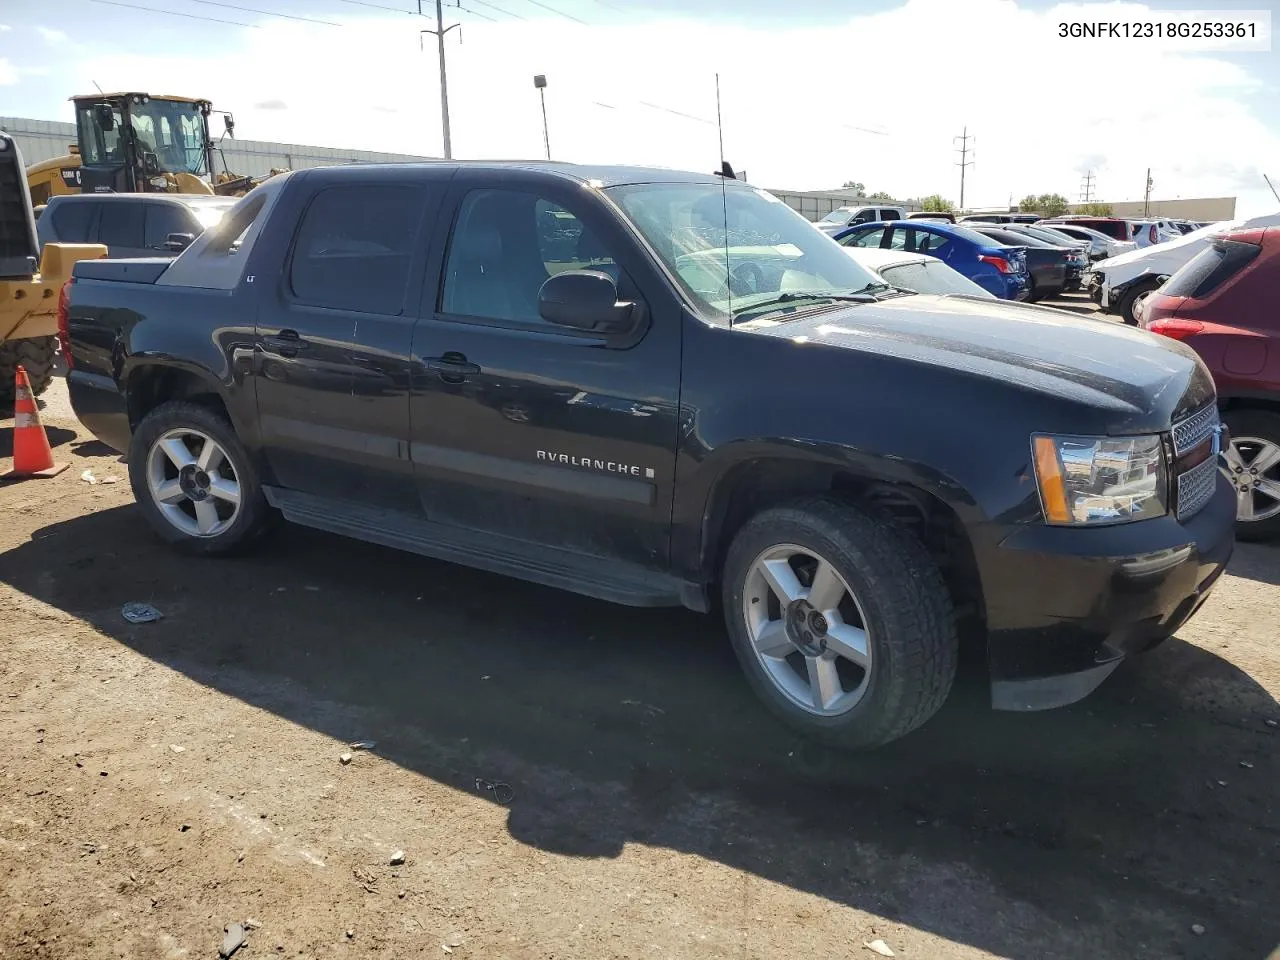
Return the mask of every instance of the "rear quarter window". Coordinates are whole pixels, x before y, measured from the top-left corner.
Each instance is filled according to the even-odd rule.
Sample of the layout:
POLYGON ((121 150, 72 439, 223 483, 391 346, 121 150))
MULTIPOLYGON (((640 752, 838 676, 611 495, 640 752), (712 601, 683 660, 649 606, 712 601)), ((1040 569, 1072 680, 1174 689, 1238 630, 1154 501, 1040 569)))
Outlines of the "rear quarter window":
POLYGON ((1171 277, 1160 291, 1169 296, 1203 299, 1247 266, 1258 254, 1261 248, 1253 244, 1227 240, 1217 240, 1201 251, 1171 277))
POLYGON ((91 238, 89 232, 98 209, 102 204, 95 202, 87 202, 71 201, 57 205, 50 219, 60 242, 77 243, 96 242, 96 237, 91 238))

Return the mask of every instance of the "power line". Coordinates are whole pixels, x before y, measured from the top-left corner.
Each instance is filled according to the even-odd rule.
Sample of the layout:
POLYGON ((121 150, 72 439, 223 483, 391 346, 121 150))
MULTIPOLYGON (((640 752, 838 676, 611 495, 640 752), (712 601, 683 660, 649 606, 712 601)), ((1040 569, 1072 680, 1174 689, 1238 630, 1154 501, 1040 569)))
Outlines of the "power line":
POLYGON ((468 13, 490 22, 498 22, 497 19, 487 14, 477 11, 472 10, 469 8, 462 5, 462 4, 455 1, 454 8, 468 13))
POLYGON ((716 125, 714 121, 648 102, 644 101, 637 101, 641 105, 656 110, 667 113, 698 122, 710 125, 716 125))
POLYGON ((521 15, 509 11, 485 0, 471 0, 471 2, 476 3, 518 20, 527 20, 527 18, 521 15))
POLYGON ((959 150, 962 159, 957 164, 960 168, 960 193, 959 206, 960 210, 965 210, 964 201, 966 168, 975 162, 967 158, 971 152, 968 145, 971 139, 976 142, 976 138, 967 134, 967 124, 963 129, 962 135, 953 138, 953 143, 958 140, 962 144, 959 150))
POLYGON ((564 12, 538 0, 526 0, 531 3, 550 12, 566 18, 583 25, 591 25, 586 21, 573 15, 564 12))
POLYGON ((91 0, 91 2, 118 7, 138 10, 151 13, 156 13, 189 19, 259 29, 261 25, 184 13, 176 11, 123 2, 119 0, 91 0))
POLYGON ((291 20, 338 27, 343 25, 335 22, 320 20, 302 16, 287 14, 240 6, 215 0, 192 0, 194 2, 207 5, 291 20))
POLYGON ((359 6, 413 15, 413 11, 402 8, 387 6, 383 4, 369 2, 369 0, 338 0, 341 2, 359 6))

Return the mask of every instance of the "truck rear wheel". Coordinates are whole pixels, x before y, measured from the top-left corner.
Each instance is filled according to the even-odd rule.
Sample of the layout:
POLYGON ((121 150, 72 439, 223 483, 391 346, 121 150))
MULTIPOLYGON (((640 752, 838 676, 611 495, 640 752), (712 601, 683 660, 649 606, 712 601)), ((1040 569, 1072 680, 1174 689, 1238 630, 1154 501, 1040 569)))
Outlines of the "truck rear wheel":
POLYGON ((17 366, 21 365, 27 373, 34 394, 39 395, 52 383, 56 350, 56 338, 51 336, 17 339, 0 344, 0 404, 7 411, 14 400, 15 376, 17 366))
POLYGON ((275 515, 266 501, 248 455, 229 422, 210 408, 189 402, 173 401, 160 405, 144 417, 133 435, 128 454, 130 479, 135 498, 152 528, 162 539, 188 553, 211 556, 242 551, 258 540, 272 525, 275 515))
POLYGON ((809 498, 756 515, 734 537, 724 566, 723 599, 726 621, 735 652, 754 691, 782 719, 800 731, 849 749, 871 748, 899 738, 924 723, 943 705, 955 677, 958 645, 949 592, 922 544, 890 517, 827 498, 809 498))

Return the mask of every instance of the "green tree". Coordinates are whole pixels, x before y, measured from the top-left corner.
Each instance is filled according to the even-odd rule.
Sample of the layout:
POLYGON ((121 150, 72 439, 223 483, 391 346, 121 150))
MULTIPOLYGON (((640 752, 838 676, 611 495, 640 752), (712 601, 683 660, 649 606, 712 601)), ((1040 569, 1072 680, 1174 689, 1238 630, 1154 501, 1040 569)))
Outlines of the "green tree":
POLYGON ((867 199, 877 201, 893 201, 895 198, 889 193, 882 191, 877 191, 867 195, 867 199))
POLYGON ((1108 217, 1113 214, 1113 204, 1097 202, 1092 202, 1079 206, 1076 212, 1087 216, 1108 217))
POLYGON ((936 212, 954 212, 955 208, 954 204, 939 194, 934 194, 922 198, 918 203, 923 211, 936 212))
POLYGON ((1048 217, 1055 217, 1067 212, 1069 207, 1068 202, 1064 196, 1054 193, 1047 193, 1038 195, 1028 195, 1019 202, 1019 210, 1023 212, 1032 212, 1041 213, 1048 217))
POLYGON ((863 183, 852 181, 847 181, 842 184, 841 189, 851 191, 858 195, 863 195, 865 188, 863 183))

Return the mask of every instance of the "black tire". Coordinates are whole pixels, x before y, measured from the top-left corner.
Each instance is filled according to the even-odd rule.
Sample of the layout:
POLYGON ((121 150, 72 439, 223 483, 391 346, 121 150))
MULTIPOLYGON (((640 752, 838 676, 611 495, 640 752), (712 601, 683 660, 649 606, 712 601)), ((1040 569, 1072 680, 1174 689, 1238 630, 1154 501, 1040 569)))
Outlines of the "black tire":
MULTIPOLYGON (((1266 410, 1256 409, 1228 410, 1222 417, 1233 439, 1240 437, 1253 437, 1280 445, 1280 414, 1266 410)), ((1280 538, 1280 513, 1266 519, 1249 522, 1239 520, 1236 525, 1236 538, 1245 541, 1265 541, 1280 538)), ((1267 479, 1280 476, 1280 469, 1272 468, 1267 479)))
POLYGON ((136 501, 154 532, 163 540, 187 553, 202 556, 226 555, 246 551, 274 526, 278 516, 267 502, 250 459, 231 424, 222 416, 207 407, 183 401, 171 401, 158 406, 145 416, 133 434, 128 453, 130 481, 136 501), (213 439, 225 452, 240 490, 240 509, 233 523, 220 533, 212 536, 196 536, 185 533, 167 520, 152 496, 147 477, 147 460, 153 445, 168 432, 180 428, 194 429, 213 439))
POLYGON ((726 622, 734 650, 753 690, 775 714, 799 731, 845 749, 867 749, 898 739, 927 721, 940 709, 951 689, 957 667, 958 643, 949 591, 922 543, 887 515, 825 497, 811 497, 763 512, 750 520, 735 536, 724 564, 722 594, 726 622), (800 708, 775 685, 754 651, 743 608, 748 575, 755 560, 770 547, 789 543, 815 552, 828 560, 843 578, 860 604, 874 660, 865 695, 844 714, 823 717, 800 708))
POLYGON ((1029 287, 1026 302, 1031 303, 1037 303, 1041 298, 1041 293, 1039 292, 1034 278, 1029 278, 1029 287))
POLYGON ((1154 290, 1162 284, 1158 279, 1152 279, 1135 283, 1114 306, 1114 312, 1119 315, 1125 324, 1137 326, 1137 320, 1134 315, 1134 306, 1137 299, 1144 294, 1154 290))
POLYGON ((16 368, 20 364, 27 373, 34 395, 41 395, 53 380, 57 338, 49 336, 13 340, 0 344, 0 408, 8 410, 15 398, 14 393, 16 368))

